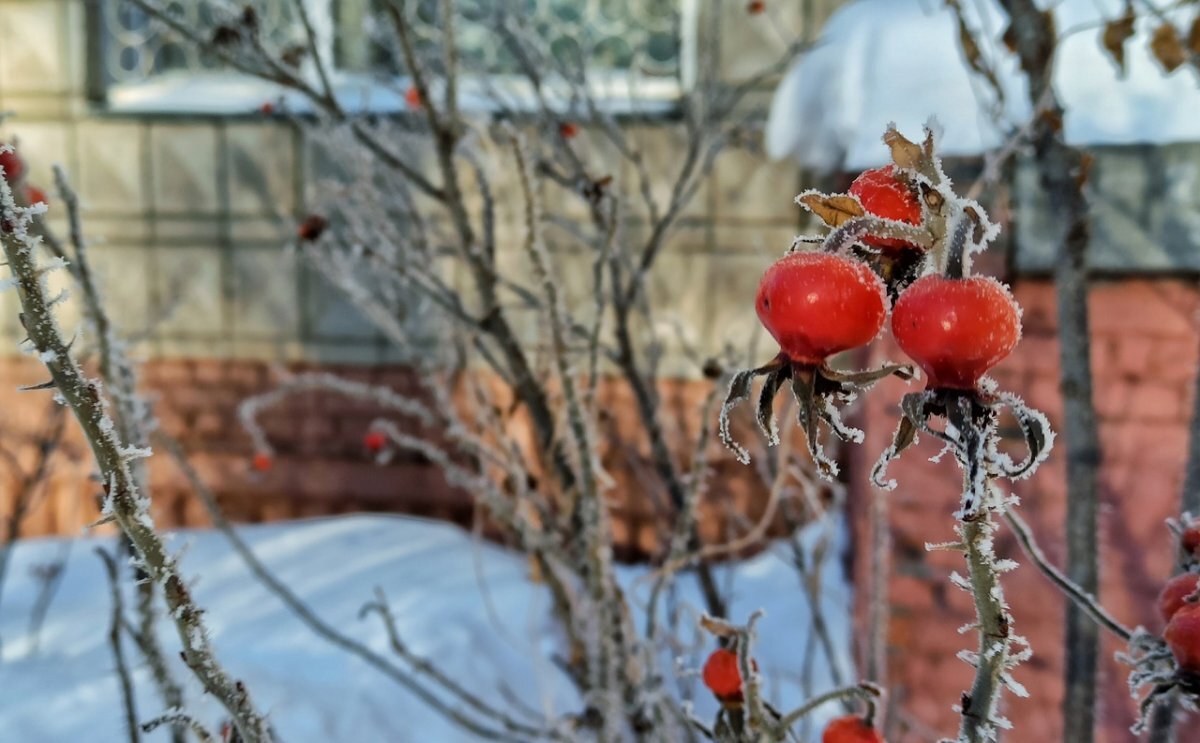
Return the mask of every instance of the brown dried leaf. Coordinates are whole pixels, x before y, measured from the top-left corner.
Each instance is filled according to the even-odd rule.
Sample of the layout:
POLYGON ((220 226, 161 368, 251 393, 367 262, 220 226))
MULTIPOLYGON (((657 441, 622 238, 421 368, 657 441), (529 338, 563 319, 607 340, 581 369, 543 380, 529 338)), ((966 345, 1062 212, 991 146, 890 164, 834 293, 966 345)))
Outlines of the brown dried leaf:
POLYGON ((800 196, 799 201, 826 224, 831 227, 836 228, 853 218, 862 216, 866 213, 856 198, 846 195, 835 195, 829 196, 813 193, 800 196))
POLYGON ((924 159, 924 153, 921 147, 907 139, 894 128, 889 128, 883 137, 884 143, 890 148, 893 161, 898 167, 909 169, 919 169, 924 159))
POLYGON ((1172 23, 1165 23, 1156 29, 1151 40, 1150 48, 1153 54, 1167 72, 1172 72, 1187 61, 1187 55, 1177 30, 1172 23))
POLYGON ((1126 71, 1124 44, 1134 33, 1135 16, 1131 9, 1128 5, 1125 15, 1106 24, 1102 36, 1102 46, 1110 53, 1123 76, 1126 71))
POLYGON ((1200 15, 1198 15, 1191 25, 1187 41, 1187 48, 1194 54, 1200 54, 1200 15))

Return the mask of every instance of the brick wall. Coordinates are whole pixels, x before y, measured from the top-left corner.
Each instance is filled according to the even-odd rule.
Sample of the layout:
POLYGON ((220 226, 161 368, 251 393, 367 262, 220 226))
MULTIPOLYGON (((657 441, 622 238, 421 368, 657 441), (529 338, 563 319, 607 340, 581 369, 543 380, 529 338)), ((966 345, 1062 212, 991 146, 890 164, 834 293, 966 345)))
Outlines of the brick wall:
MULTIPOLYGON (((1102 282, 1093 289, 1090 302, 1096 397, 1104 459, 1101 474, 1102 601, 1126 625, 1161 629, 1153 603, 1165 578, 1171 572, 1173 553, 1162 520, 1178 512, 1198 342, 1196 313, 1200 306, 1200 293, 1189 281, 1148 279, 1102 282)), ((891 466, 900 488, 887 495, 895 560, 891 583, 890 671, 892 681, 904 689, 901 704, 923 724, 944 732, 954 728, 956 716, 949 708, 970 684, 972 669, 954 657, 957 651, 974 645, 973 635, 957 635, 957 628, 974 620, 970 596, 949 585, 950 571, 964 572, 960 554, 924 551, 924 543, 953 540, 951 515, 959 499, 959 473, 950 463, 934 464, 926 460, 938 450, 928 438, 891 466)), ((1015 674, 1033 695, 1026 701, 1007 696, 1006 711, 1024 740, 1049 741, 1061 738, 1063 599, 1033 566, 1024 564, 1003 579, 1016 621, 1014 630, 1031 641, 1035 656, 1015 674)), ((1059 352, 1055 334, 1055 293, 1050 282, 1027 280, 1015 284, 1015 295, 1024 308, 1024 338, 1017 351, 996 370, 997 381, 1049 415, 1056 428, 1061 420, 1061 397, 1058 390, 1059 352)), ((1022 510, 1051 561, 1063 566, 1065 501, 1064 448, 1060 445, 1032 479, 1015 484, 1022 510)), ((858 540, 867 540, 866 502, 877 495, 865 484, 872 457, 886 445, 896 422, 896 404, 905 386, 889 382, 869 397, 864 413, 869 436, 851 476, 858 540)), ((1101 656, 1102 687, 1098 696, 1105 742, 1129 741, 1133 711, 1124 670, 1112 657, 1118 645, 1106 639, 1101 656)), ((997 539, 998 553, 1026 562, 1010 533, 1002 529, 997 539)), ((1180 741, 1200 742, 1200 718, 1193 717, 1180 741)), ((856 562, 857 585, 868 586, 865 560, 856 562)), ((923 741, 928 737, 914 732, 902 740, 923 741)))

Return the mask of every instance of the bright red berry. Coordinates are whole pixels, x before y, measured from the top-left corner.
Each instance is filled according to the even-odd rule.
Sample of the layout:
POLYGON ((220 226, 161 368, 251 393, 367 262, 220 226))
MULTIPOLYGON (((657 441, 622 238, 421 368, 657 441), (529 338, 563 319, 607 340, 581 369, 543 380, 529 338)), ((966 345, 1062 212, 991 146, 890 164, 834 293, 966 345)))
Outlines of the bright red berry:
POLYGON ((271 469, 274 463, 272 458, 267 452, 257 452, 252 459, 252 465, 253 469, 259 472, 265 472, 271 469))
MULTIPOLYGON (((739 667, 737 654, 732 650, 725 648, 718 648, 708 658, 703 668, 702 676, 705 686, 710 689, 717 698, 723 701, 740 701, 742 697, 742 679, 739 667)), ((752 660, 752 667, 756 669, 758 665, 752 660)))
POLYGON ((747 14, 755 15, 763 13, 766 7, 766 3, 762 0, 752 0, 747 3, 746 10, 747 14))
MULTIPOLYGON (((21 180, 25 172, 25 163, 15 151, 6 151, 0 151, 0 167, 3 171, 3 177, 10 183, 15 183, 21 180)), ((1 141, 0 146, 5 145, 1 141)))
POLYGON ((32 185, 27 185, 25 192, 26 200, 30 206, 38 204, 48 205, 49 201, 47 195, 44 190, 39 187, 32 185))
MULTIPOLYGON (((866 212, 874 216, 915 225, 921 223, 921 207, 916 195, 910 187, 895 176, 895 166, 890 166, 864 171, 854 180, 849 189, 849 194, 856 196, 866 212)), ((901 239, 869 236, 862 239, 868 244, 880 249, 919 248, 901 239)))
POLYGON ((324 232, 328 225, 328 220, 323 216, 316 214, 309 214, 299 226, 297 230, 297 235, 300 240, 309 242, 317 240, 324 232))
POLYGON ((894 305, 891 323, 893 334, 900 346, 927 374, 929 388, 973 389, 981 376, 1010 353, 1017 344, 1021 333, 1019 310, 1009 293, 1000 283, 989 277, 948 278, 938 275, 930 275, 919 279, 902 292, 894 305))
POLYGON ((405 104, 411 109, 418 109, 422 107, 423 103, 423 99, 417 88, 410 86, 405 92, 405 104))
POLYGON ((1178 611, 1167 625, 1164 637, 1181 670, 1195 674, 1200 674, 1200 605, 1189 605, 1178 611))
POLYGON ((1194 522, 1182 531, 1180 539, 1182 548, 1186 553, 1200 557, 1200 522, 1194 522))
POLYGON ((383 433, 376 431, 370 431, 363 436, 363 445, 366 450, 372 453, 376 453, 382 450, 386 443, 386 438, 383 433))
POLYGON ((769 267, 761 280, 756 299, 756 309, 761 322, 777 341, 783 353, 793 362, 817 365, 830 355, 867 344, 878 334, 887 313, 883 285, 865 264, 843 257, 819 252, 795 252, 784 256, 769 267))
POLYGON ((1164 622, 1170 622, 1173 616, 1186 605, 1185 599, 1200 590, 1200 575, 1192 573, 1182 573, 1171 578, 1164 587, 1158 598, 1158 608, 1164 622))
POLYGON ((579 132, 579 127, 575 123, 569 122, 562 122, 559 127, 559 133, 562 138, 567 139, 571 139, 577 136, 579 132))
POLYGON ((849 715, 832 720, 823 732, 822 743, 886 743, 882 733, 868 723, 861 716, 849 715))

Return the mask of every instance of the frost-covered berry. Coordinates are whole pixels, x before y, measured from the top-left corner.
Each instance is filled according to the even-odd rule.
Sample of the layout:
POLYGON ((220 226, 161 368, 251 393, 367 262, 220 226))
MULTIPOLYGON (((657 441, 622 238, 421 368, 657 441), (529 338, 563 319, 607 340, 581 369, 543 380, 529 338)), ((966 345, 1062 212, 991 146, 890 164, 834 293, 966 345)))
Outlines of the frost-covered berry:
MULTIPOLYGON (((10 183, 15 183, 22 179, 25 172, 25 163, 15 150, 4 150, 0 152, 0 167, 3 171, 3 177, 10 183)), ((3 147, 6 143, 0 142, 0 147, 3 147)))
POLYGON ((848 715, 836 719, 830 722, 822 736, 822 743, 886 743, 883 734, 861 717, 853 715, 848 715))
MULTIPOLYGON (((726 648, 718 648, 708 658, 703 668, 702 676, 705 686, 720 700, 724 702, 734 702, 741 701, 743 696, 742 679, 739 667, 737 654, 726 648)), ((756 664, 752 660, 752 667, 757 668, 756 664)))
MULTIPOLYGON (((865 211, 877 217, 914 225, 921 224, 921 207, 916 195, 909 185, 896 177, 894 165, 865 171, 854 180, 849 189, 849 193, 857 198, 865 211)), ((915 245, 900 239, 867 235, 863 240, 868 244, 882 250, 907 248, 918 249, 915 245)))
POLYGON ((38 186, 32 185, 28 185, 25 190, 25 199, 30 206, 39 204, 48 205, 49 201, 46 192, 38 186))
POLYGON ((251 463, 254 470, 260 472, 265 472, 271 469, 273 465, 273 459, 267 452, 257 452, 254 456, 251 463))
POLYGON ((784 256, 769 267, 761 280, 756 299, 756 310, 762 323, 780 345, 781 350, 792 362, 819 366, 827 356, 864 345, 877 336, 886 317, 886 300, 881 283, 866 265, 846 257, 818 252, 795 252, 784 256))
POLYGON ((1200 674, 1200 605, 1188 605, 1179 610, 1167 625, 1164 637, 1180 669, 1188 673, 1200 674))
POLYGON ((1200 521, 1194 521, 1186 528, 1183 531, 1180 538, 1182 549, 1188 554, 1200 557, 1200 521))
POLYGON ((406 89, 404 97, 406 105, 411 109, 415 110, 421 108, 424 102, 420 93, 416 87, 411 86, 406 89))
POLYGON ((297 230, 297 235, 300 240, 308 242, 317 240, 324 232, 328 225, 327 218, 317 214, 309 214, 299 226, 297 230))
POLYGON ((386 443, 386 438, 383 433, 376 431, 370 431, 363 436, 363 445, 366 450, 371 453, 377 453, 383 449, 386 443))
POLYGON ((1004 286, 990 277, 950 278, 938 275, 928 275, 916 281, 901 293, 894 306, 891 327, 898 344, 927 374, 929 388, 973 389, 982 375, 1010 354, 1020 338, 1021 327, 1018 307, 1004 286))
POLYGON ((1184 607, 1186 598, 1196 593, 1200 586, 1200 575, 1189 573, 1184 573, 1173 577, 1168 581, 1158 598, 1158 608, 1164 622, 1170 622, 1172 618, 1180 609, 1184 607))

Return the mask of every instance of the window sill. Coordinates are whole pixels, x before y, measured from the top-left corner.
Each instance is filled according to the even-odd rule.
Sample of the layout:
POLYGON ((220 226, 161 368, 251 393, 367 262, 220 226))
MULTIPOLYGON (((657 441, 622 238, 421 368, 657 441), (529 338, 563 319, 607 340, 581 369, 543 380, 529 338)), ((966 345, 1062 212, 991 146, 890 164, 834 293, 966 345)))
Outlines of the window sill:
MULTIPOLYGON (((226 116, 310 115, 315 108, 303 94, 267 82, 235 73, 208 72, 164 75, 141 82, 113 85, 107 91, 105 112, 116 115, 141 116, 226 116)), ((676 112, 683 89, 677 80, 654 78, 638 79, 619 73, 592 79, 593 96, 603 112, 617 116, 659 117, 676 112)), ((459 107, 464 114, 494 114, 506 111, 531 112, 538 107, 529 80, 517 74, 463 77, 459 84, 459 107)), ((411 111, 405 100, 408 80, 385 81, 368 76, 340 75, 334 81, 335 96, 345 111, 352 113, 396 114, 411 111)), ((548 84, 543 93, 552 109, 564 112, 572 110, 571 99, 563 84, 556 89, 548 84)), ((436 98, 440 93, 436 90, 431 93, 436 98)))

